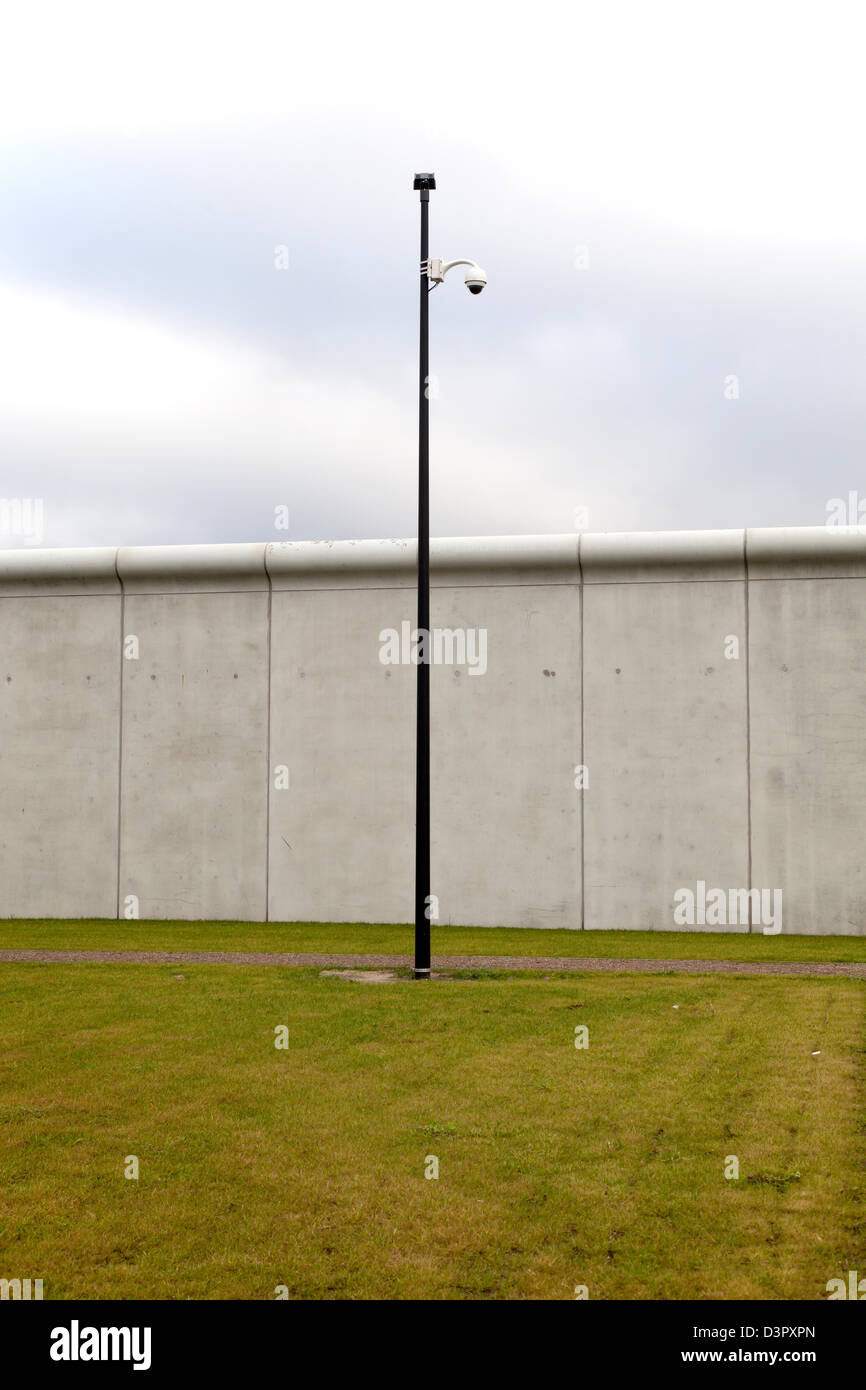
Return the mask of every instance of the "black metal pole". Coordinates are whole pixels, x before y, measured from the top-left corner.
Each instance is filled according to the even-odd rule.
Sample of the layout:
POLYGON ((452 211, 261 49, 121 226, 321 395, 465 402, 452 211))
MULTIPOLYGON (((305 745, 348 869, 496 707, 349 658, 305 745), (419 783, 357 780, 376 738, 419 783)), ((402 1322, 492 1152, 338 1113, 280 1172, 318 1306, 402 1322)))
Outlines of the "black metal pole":
POLYGON ((429 979, 431 962, 430 923, 430 667, 431 659, 429 609, 429 407, 428 386, 429 364, 428 299, 429 290, 427 269, 429 192, 436 185, 433 174, 415 175, 414 188, 420 192, 421 230, 419 388, 418 575, 417 626, 423 659, 417 664, 415 913, 414 979, 429 979))

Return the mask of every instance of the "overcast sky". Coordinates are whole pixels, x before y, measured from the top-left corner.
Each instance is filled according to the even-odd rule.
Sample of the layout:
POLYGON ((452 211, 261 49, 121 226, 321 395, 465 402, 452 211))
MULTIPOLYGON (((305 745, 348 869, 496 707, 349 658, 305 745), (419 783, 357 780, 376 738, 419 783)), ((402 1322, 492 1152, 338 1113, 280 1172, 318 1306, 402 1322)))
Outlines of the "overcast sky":
MULTIPOLYGON (((830 498, 866 491, 866 216, 861 21, 856 5, 741 4, 332 5, 159 3, 31 4, 6 13, 0 65, 0 439, 3 498, 43 498, 45 546, 410 536, 416 531, 418 199, 412 173, 432 168, 431 254, 478 259, 489 277, 484 294, 470 297, 457 270, 431 297, 431 528, 437 536, 570 531, 583 507, 591 530, 823 524, 830 498), (289 533, 273 526, 279 506, 289 507, 289 533)), ((0 546, 32 543, 8 524, 0 546)))

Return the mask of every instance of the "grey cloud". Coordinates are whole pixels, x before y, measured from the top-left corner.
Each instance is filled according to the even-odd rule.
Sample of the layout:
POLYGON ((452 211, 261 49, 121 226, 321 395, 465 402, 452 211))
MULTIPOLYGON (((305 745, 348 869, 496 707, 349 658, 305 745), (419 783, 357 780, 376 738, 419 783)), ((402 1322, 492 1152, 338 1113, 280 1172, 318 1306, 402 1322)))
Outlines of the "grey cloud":
MULTIPOLYGON (((445 142, 437 160, 440 185, 433 202, 434 251, 475 256, 488 270, 490 286, 478 302, 452 283, 434 293, 432 365, 442 390, 433 412, 434 528, 448 533, 567 529, 570 508, 588 502, 594 528, 816 524, 828 497, 866 486, 862 377, 866 332, 858 308, 866 283, 862 265, 787 257, 773 249, 698 246, 674 229, 616 220, 600 206, 582 205, 579 189, 552 190, 549 202, 521 195, 519 175, 445 142), (458 441, 480 471, 473 478, 453 466, 458 441), (722 387, 729 373, 739 377, 740 399, 725 400, 722 387), (589 269, 573 265, 577 245, 589 246, 589 269)), ((216 445, 206 480, 199 461, 186 479, 184 453, 150 460, 136 439, 112 428, 82 441, 51 428, 51 380, 45 381, 45 422, 26 435, 0 418, 6 495, 43 495, 58 524, 48 543, 81 543, 265 538, 275 502, 290 501, 297 538, 413 533, 414 498, 417 205, 411 192, 414 133, 388 138, 359 124, 356 130, 272 131, 169 143, 58 143, 6 152, 1 173, 13 216, 5 222, 0 274, 8 280, 131 311, 264 354, 283 370, 333 384, 332 410, 323 412, 315 440, 298 448, 291 437, 258 438, 252 419, 243 456, 216 445), (332 438, 349 379, 393 406, 389 437, 332 438), (290 270, 274 269, 274 246, 288 244, 290 270)), ((203 454, 215 425, 199 402, 203 454)))

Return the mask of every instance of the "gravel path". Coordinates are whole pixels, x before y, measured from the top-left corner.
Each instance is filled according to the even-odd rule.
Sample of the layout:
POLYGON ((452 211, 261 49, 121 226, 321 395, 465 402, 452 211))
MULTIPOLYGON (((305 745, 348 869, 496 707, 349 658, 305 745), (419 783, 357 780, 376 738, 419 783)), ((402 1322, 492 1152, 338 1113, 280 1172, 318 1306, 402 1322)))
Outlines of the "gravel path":
MULTIPOLYGON (((719 960, 675 960, 600 958, 436 955, 433 962, 436 970, 554 971, 639 974, 685 973, 696 974, 807 976, 843 976, 866 979, 866 963, 746 962, 719 960)), ((194 963, 304 967, 390 968, 412 966, 412 958, 404 955, 249 952, 128 951, 124 950, 33 950, 1 949, 0 962, 172 964, 194 963)))

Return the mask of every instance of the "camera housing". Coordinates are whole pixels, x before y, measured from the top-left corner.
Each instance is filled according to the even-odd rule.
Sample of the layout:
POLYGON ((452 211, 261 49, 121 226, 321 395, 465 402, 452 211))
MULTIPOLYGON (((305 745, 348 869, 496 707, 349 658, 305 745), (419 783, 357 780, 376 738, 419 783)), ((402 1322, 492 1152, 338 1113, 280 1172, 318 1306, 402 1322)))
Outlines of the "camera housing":
POLYGON ((465 276, 465 283, 472 294, 479 295, 487 283, 487 276, 483 269, 473 261, 468 259, 459 259, 448 262, 444 261, 440 258, 430 258, 420 264, 422 274, 426 273, 434 286, 443 282, 448 271, 458 265, 468 267, 465 276))

